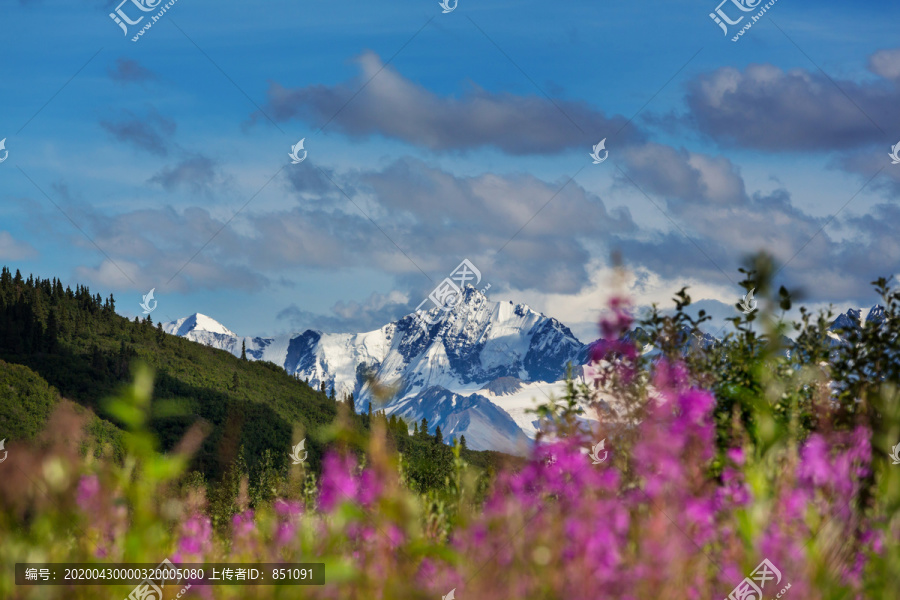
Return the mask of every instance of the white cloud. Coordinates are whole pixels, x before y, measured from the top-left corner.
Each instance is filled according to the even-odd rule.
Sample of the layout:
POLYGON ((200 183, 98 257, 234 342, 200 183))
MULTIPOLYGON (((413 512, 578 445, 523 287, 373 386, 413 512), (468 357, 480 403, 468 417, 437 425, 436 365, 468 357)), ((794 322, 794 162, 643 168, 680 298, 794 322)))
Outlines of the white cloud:
POLYGON ((0 231, 0 260, 7 260, 12 261, 28 259, 36 257, 38 253, 34 247, 26 242, 18 241, 7 231, 0 231))

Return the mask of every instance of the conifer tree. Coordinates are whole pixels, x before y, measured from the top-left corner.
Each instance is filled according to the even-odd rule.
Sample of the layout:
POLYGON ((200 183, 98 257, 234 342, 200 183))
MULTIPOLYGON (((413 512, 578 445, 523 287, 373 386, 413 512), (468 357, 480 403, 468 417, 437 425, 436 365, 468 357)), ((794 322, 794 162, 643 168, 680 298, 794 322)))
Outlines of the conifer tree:
POLYGON ((55 309, 51 309, 49 313, 47 328, 45 332, 45 342, 44 347, 48 353, 54 353, 58 348, 59 325, 55 309))
POLYGON ((245 341, 242 341, 241 357, 240 358, 245 361, 247 360, 246 351, 246 346, 245 341))
POLYGON ((467 450, 466 438, 463 434, 460 438, 460 442, 461 450, 467 450))
POLYGON ((436 429, 435 436, 435 440, 436 444, 443 444, 443 438, 440 426, 437 426, 436 429))

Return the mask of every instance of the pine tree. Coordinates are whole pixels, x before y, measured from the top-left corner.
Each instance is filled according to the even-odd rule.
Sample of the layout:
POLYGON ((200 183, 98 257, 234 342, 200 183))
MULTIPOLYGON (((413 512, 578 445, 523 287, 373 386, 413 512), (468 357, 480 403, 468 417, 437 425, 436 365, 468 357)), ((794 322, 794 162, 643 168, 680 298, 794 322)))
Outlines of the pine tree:
POLYGON ((49 313, 47 327, 45 333, 45 340, 44 347, 48 353, 55 353, 58 348, 58 337, 60 332, 55 308, 51 309, 49 313))
POLYGON ((320 384, 320 392, 323 394, 327 393, 326 392, 326 386, 324 381, 323 380, 320 384))
POLYGON ((465 451, 467 448, 466 439, 464 435, 463 434, 460 438, 460 442, 461 450, 465 451))
POLYGON ((119 377, 123 377, 126 375, 128 366, 128 358, 129 354, 124 340, 121 340, 119 351, 117 357, 117 372, 119 377))
POLYGON ((353 393, 351 392, 348 397, 348 399, 349 407, 352 412, 356 412, 355 409, 355 403, 353 393))
POLYGON ((423 417, 420 428, 419 430, 423 437, 428 437, 429 435, 429 428, 428 424, 427 419, 423 417))
POLYGON ((245 341, 242 341, 241 357, 240 358, 245 361, 247 360, 246 351, 246 346, 245 341))
POLYGON ((443 438, 440 426, 437 426, 436 429, 435 436, 435 440, 436 444, 443 444, 443 438))
POLYGON ((419 436, 419 431, 418 422, 415 422, 414 425, 414 436, 417 437, 419 436))
POLYGON ((101 372, 105 372, 107 365, 104 357, 99 347, 94 343, 91 348, 91 352, 92 356, 91 361, 92 367, 96 370, 101 372))

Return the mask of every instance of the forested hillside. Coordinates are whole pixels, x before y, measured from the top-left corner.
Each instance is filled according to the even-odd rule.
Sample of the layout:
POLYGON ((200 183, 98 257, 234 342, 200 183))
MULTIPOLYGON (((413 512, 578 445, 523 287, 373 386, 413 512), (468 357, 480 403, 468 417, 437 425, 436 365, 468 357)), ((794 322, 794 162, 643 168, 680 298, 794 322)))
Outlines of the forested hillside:
MULTIPOLYGON (((27 278, 4 267, 0 276, 0 362, 0 438, 31 438, 38 432, 61 395, 95 412, 101 420, 116 422, 105 410, 103 401, 131 381, 133 364, 140 360, 155 372, 152 427, 164 452, 174 447, 191 425, 201 419, 210 425, 193 467, 210 479, 218 479, 238 458, 252 477, 258 474, 265 456, 268 467, 282 470, 287 464, 295 426, 307 436, 308 466, 318 471, 323 451, 322 430, 337 418, 338 402, 271 363, 245 361, 224 352, 164 333, 150 318, 129 320, 115 313, 115 298, 92 295, 88 287, 64 288, 59 280, 27 278)), ((405 423, 392 421, 389 428, 394 445, 403 453, 410 480, 423 489, 439 487, 450 472, 453 454, 431 434, 407 435, 405 423)), ((501 460, 503 455, 465 451, 466 460, 485 468, 501 460)), ((90 426, 94 435, 103 435, 116 453, 118 444, 101 421, 90 426)), ((352 414, 351 425, 363 433, 368 430, 372 416, 352 414)))

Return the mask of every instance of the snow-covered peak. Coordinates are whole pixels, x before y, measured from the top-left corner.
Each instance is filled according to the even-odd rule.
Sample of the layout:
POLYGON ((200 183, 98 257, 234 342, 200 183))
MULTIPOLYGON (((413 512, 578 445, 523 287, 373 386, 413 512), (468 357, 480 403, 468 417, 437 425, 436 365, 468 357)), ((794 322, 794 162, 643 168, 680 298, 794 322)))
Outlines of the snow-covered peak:
POLYGON ((884 308, 879 305, 874 305, 868 312, 863 320, 862 315, 864 309, 849 308, 846 313, 840 314, 833 322, 829 329, 832 331, 850 329, 880 323, 884 318, 884 308))
POLYGON ((236 337, 236 334, 214 319, 200 313, 194 313, 196 314, 164 324, 163 329, 168 333, 183 337, 193 331, 200 332, 206 332, 236 337))

